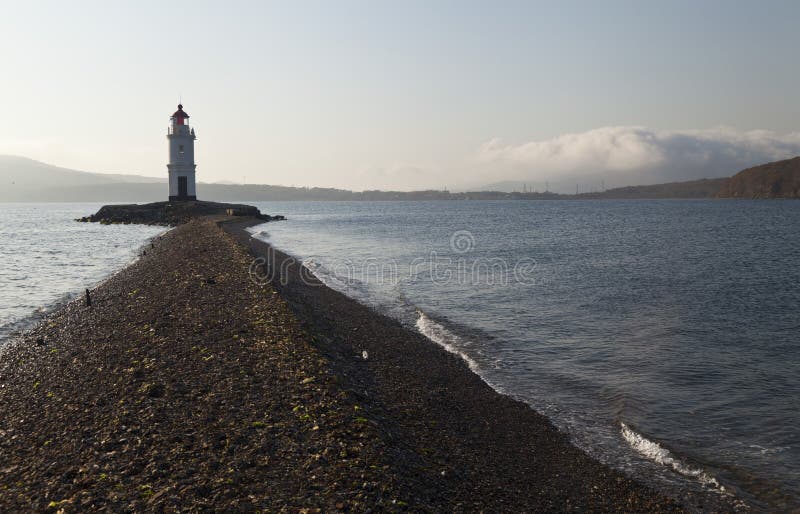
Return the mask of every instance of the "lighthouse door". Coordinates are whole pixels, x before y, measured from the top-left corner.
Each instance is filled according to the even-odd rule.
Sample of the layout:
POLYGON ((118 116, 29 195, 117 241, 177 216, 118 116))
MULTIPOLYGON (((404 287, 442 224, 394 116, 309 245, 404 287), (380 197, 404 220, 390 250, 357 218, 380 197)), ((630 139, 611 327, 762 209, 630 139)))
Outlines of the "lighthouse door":
POLYGON ((178 179, 178 194, 179 198, 186 198, 188 195, 187 177, 181 175, 178 179))

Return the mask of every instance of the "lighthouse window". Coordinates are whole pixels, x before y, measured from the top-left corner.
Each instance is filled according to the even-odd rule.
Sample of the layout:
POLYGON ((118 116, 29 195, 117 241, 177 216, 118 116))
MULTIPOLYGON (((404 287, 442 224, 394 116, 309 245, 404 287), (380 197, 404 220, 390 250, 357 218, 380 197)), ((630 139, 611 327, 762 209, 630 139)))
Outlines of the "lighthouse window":
POLYGON ((184 145, 179 145, 179 151, 180 153, 184 153, 184 145))

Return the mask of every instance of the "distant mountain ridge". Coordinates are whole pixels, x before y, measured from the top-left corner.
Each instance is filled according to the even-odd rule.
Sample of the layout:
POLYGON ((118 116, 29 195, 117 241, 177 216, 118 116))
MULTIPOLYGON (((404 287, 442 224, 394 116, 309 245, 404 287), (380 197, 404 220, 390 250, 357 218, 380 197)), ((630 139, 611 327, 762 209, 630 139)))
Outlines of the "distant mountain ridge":
MULTIPOLYGON (((199 198, 227 202, 305 200, 335 201, 390 200, 443 200, 628 199, 705 198, 800 198, 800 156, 746 169, 729 178, 707 179, 640 186, 629 186, 578 195, 538 192, 473 191, 455 193, 431 190, 405 192, 399 191, 366 191, 358 192, 333 188, 315 188, 249 184, 197 183, 199 198)), ((53 166, 23 157, 0 156, 0 202, 55 202, 59 201, 116 203, 131 202, 150 202, 164 200, 166 193, 166 179, 133 175, 90 173, 53 166)))

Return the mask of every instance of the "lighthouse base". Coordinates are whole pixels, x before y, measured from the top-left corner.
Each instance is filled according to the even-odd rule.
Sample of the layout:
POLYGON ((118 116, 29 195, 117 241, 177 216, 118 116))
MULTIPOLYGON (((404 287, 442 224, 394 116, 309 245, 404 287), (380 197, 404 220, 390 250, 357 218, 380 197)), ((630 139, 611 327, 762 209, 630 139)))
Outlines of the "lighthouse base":
POLYGON ((169 202, 190 201, 196 201, 198 197, 194 196, 169 196, 169 202))
POLYGON ((187 222, 192 219, 208 216, 222 217, 227 216, 251 216, 261 221, 271 221, 282 220, 284 216, 271 216, 262 214, 257 207, 243 204, 234 204, 203 201, 186 201, 168 202, 167 201, 140 205, 133 204, 127 205, 108 205, 101 208, 96 214, 81 218, 77 221, 90 222, 99 222, 103 224, 140 224, 173 226, 187 222))

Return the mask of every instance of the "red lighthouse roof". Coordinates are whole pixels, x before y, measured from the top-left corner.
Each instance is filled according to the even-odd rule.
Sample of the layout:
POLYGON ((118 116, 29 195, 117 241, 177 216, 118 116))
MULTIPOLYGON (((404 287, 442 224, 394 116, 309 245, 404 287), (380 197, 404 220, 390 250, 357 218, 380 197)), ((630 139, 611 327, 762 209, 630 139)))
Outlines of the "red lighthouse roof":
POLYGON ((183 112, 183 108, 182 104, 178 104, 178 110, 174 113, 173 113, 172 117, 179 118, 187 118, 191 117, 184 111, 183 112))

